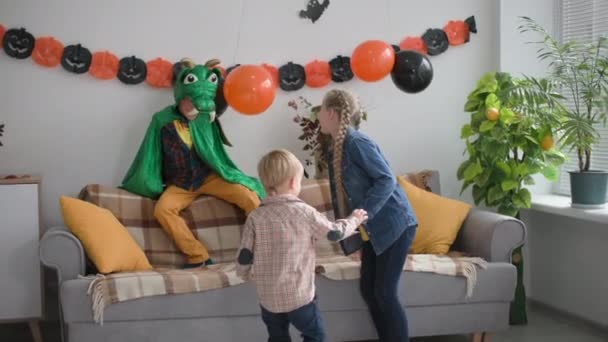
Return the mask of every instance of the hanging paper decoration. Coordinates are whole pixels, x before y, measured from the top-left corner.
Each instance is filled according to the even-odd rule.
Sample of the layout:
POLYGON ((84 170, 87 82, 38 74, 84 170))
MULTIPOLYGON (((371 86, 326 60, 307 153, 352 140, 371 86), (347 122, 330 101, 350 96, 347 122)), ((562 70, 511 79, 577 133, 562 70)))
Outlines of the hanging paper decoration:
POLYGON ((276 91, 276 86, 273 81, 272 76, 267 70, 260 66, 252 65, 241 65, 228 74, 223 89, 225 98, 228 104, 237 111, 243 114, 252 115, 262 113, 273 103, 276 91))
POLYGON ((236 64, 231 66, 226 69, 226 76, 227 78, 228 74, 238 67, 242 65, 240 64, 236 64))
MULTIPOLYGON (((4 41, 3 40, 3 39, 5 32, 6 31, 4 26, 0 24, 0 42, 4 41)), ((1 43, 0 45, 2 45, 1 43)))
MULTIPOLYGON (((425 89, 432 78, 432 67, 429 60, 418 58, 418 54, 433 56, 443 53, 451 46, 457 46, 469 42, 471 33, 477 33, 475 17, 471 16, 465 20, 451 20, 441 29, 429 29, 421 36, 407 36, 397 45, 377 40, 366 41, 357 46, 350 57, 339 55, 328 62, 316 60, 304 66, 290 61, 279 68, 269 64, 263 64, 259 67, 270 74, 271 84, 285 91, 296 91, 307 85, 311 87, 323 87, 331 81, 338 83, 351 80, 355 75, 360 79, 367 82, 377 81, 390 74, 396 86, 403 91, 413 93, 425 89), (412 52, 415 54, 399 54, 404 51, 412 52), (419 69, 406 69, 415 66, 419 69)), ((61 64, 66 71, 77 74, 89 73, 94 77, 105 80, 116 78, 127 84, 137 84, 145 82, 152 87, 167 88, 172 86, 178 73, 182 68, 181 62, 175 63, 159 58, 146 62, 133 56, 120 60, 112 53, 107 51, 91 54, 90 50, 79 44, 69 45, 64 48, 61 42, 51 37, 36 38, 23 28, 15 28, 7 30, 0 23, 0 40, 5 53, 13 58, 22 59, 32 56, 35 63, 48 67, 52 67, 61 64)), ((216 93, 216 112, 225 110, 227 102, 224 96, 222 85, 229 75, 241 65, 237 63, 225 69, 218 65, 214 65, 222 76, 218 82, 219 87, 216 93)), ((319 6, 325 8, 330 1, 309 0, 309 8, 302 13, 314 21, 318 18, 319 6)), ((244 112, 258 110, 264 104, 250 99, 236 104, 250 108, 244 112)))
POLYGON ((464 21, 449 21, 447 25, 443 29, 448 39, 449 44, 452 46, 456 46, 461 45, 469 41, 470 36, 469 27, 464 21))
POLYGON ((23 28, 18 29, 10 29, 5 32, 2 43, 5 53, 9 56, 18 59, 25 59, 31 56, 34 49, 35 43, 35 39, 32 34, 27 31, 23 28))
POLYGON ((162 58, 157 58, 147 62, 146 67, 147 70, 146 81, 150 86, 160 88, 168 88, 172 87, 173 67, 172 63, 162 58))
POLYGON ((350 66, 350 58, 339 55, 334 58, 329 62, 331 73, 331 77, 333 81, 338 83, 347 81, 351 80, 354 76, 350 66))
POLYGON ((416 51, 425 55, 427 54, 427 48, 425 43, 423 39, 419 37, 412 37, 408 36, 401 41, 399 45, 401 50, 412 50, 416 51))
POLYGON ((420 53, 412 50, 402 50, 395 55, 395 64, 391 74, 392 81, 397 87, 399 89, 407 93, 417 93, 426 89, 431 82, 433 77, 433 70, 432 65, 427 57, 420 53))
POLYGON ((469 27, 469 31, 476 34, 477 32, 475 17, 473 16, 466 18, 465 22, 468 26, 469 27))
POLYGON ((319 88, 325 86, 331 82, 331 75, 329 63, 323 61, 315 60, 310 62, 305 65, 306 85, 312 88, 319 88))
POLYGON ((324 0, 322 5, 319 0, 309 0, 307 6, 306 10, 301 10, 299 14, 300 18, 309 19, 314 23, 319 19, 329 5, 330 1, 328 0, 324 0))
POLYGON ((89 72, 92 76, 102 80, 108 80, 112 79, 116 77, 119 69, 119 61, 117 57, 113 54, 107 51, 93 53, 92 62, 90 67, 89 72))
POLYGON ((32 54, 32 58, 36 64, 46 67, 57 67, 60 63, 64 48, 63 44, 59 41, 52 37, 42 37, 36 39, 35 46, 32 54))
POLYGON ((147 70, 146 63, 142 60, 133 56, 127 57, 121 59, 119 63, 119 69, 117 75, 118 79, 124 84, 133 85, 138 84, 146 80, 147 70))
POLYGON ((355 48, 351 57, 351 67, 354 74, 360 79, 367 82, 374 82, 382 79, 389 74, 393 66, 395 53, 391 45, 379 40, 368 40, 355 48))
POLYGON ((275 66, 265 63, 264 62, 261 66, 268 71, 271 75, 273 79, 273 81, 276 87, 280 86, 279 85, 279 75, 278 70, 275 66))
POLYGON ((442 29, 429 29, 423 34, 422 38, 427 46, 427 51, 430 56, 438 55, 444 52, 448 49, 448 41, 447 37, 445 33, 442 29))
POLYGON ((66 46, 64 50, 61 59, 61 64, 64 69, 69 72, 80 74, 86 73, 89 69, 92 61, 92 55, 88 49, 84 47, 79 44, 66 46))
POLYGON ((306 75, 305 70, 303 66, 292 62, 287 63, 279 68, 279 85, 282 90, 287 91, 295 91, 301 89, 305 85, 306 81, 306 75))

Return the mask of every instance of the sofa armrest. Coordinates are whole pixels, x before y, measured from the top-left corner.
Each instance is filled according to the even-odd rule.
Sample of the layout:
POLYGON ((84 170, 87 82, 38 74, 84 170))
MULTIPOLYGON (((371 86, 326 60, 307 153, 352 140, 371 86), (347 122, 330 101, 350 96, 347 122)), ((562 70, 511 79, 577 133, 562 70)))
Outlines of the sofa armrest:
POLYGON ((85 253, 81 243, 75 236, 64 227, 53 227, 45 232, 40 242, 40 259, 43 265, 56 270, 59 284, 68 280, 75 279, 80 275, 85 275, 85 253))
POLYGON ((481 257, 490 262, 511 262, 511 256, 514 249, 524 244, 526 237, 526 228, 523 222, 517 219, 492 212, 478 209, 471 209, 462 226, 454 245, 453 249, 467 253, 477 257, 481 257))

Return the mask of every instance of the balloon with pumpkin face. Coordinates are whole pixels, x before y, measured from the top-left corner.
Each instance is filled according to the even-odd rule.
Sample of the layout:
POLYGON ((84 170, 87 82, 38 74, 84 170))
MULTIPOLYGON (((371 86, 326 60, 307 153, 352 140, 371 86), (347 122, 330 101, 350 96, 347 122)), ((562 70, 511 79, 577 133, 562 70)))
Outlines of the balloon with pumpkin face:
POLYGON ((5 32, 2 43, 5 53, 9 56, 18 59, 25 59, 31 56, 34 49, 35 43, 35 39, 32 34, 23 28, 19 29, 10 29, 5 32))

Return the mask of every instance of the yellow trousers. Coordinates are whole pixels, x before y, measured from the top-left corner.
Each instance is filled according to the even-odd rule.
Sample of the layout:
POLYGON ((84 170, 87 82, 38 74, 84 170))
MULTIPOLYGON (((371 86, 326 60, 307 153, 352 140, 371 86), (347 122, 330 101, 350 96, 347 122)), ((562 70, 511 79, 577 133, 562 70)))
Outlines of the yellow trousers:
POLYGON ((193 234, 182 217, 179 216, 180 211, 186 208, 200 195, 210 195, 236 205, 242 209, 248 215, 251 211, 259 206, 260 201, 256 193, 240 184, 235 184, 227 182, 216 174, 212 174, 206 178, 200 188, 194 191, 185 190, 175 186, 170 186, 165 190, 156 204, 154 211, 154 215, 170 238, 173 240, 179 250, 186 255, 188 263, 200 263, 209 259, 209 254, 207 250, 203 245, 193 234))

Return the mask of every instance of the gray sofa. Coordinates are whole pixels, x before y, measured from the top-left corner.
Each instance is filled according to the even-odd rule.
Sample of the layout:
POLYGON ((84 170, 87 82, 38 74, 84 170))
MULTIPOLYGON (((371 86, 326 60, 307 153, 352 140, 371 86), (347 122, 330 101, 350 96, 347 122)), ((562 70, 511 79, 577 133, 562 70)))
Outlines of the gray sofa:
MULTIPOLYGON (((106 307, 103 326, 94 322, 87 290, 91 280, 78 277, 85 274, 85 254, 80 241, 63 227, 56 227, 47 231, 42 238, 40 253, 42 264, 57 271, 60 284, 60 305, 64 329, 64 340, 72 342, 95 342, 99 341, 128 342, 161 341, 202 341, 217 342, 240 341, 265 341, 267 337, 260 315, 254 287, 250 284, 193 294, 151 297, 113 305, 106 307)), ((509 306, 514 295, 516 283, 516 268, 510 263, 511 251, 524 243, 526 232, 522 221, 473 208, 468 216, 452 249, 469 253, 490 261, 487 269, 478 271, 477 284, 471 298, 466 299, 466 279, 427 273, 405 272, 400 285, 400 295, 407 312, 411 336, 490 333, 508 329, 509 306)), ((364 303, 359 294, 357 281, 335 281, 319 276, 317 280, 317 291, 329 341, 354 341, 374 339, 376 335, 364 303)), ((434 192, 439 193, 439 175, 435 172, 429 184, 434 192)), ((300 340, 295 331, 293 340, 300 340)))

